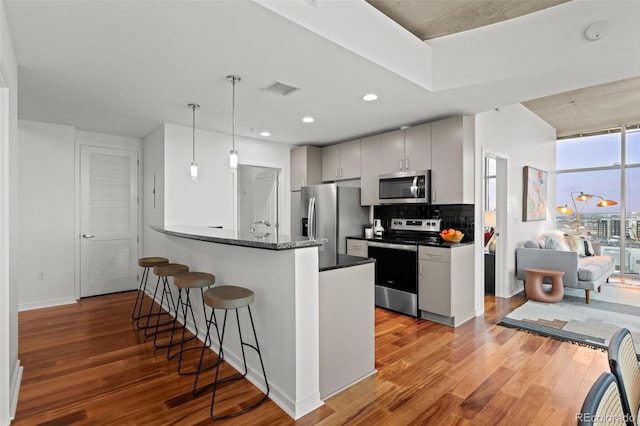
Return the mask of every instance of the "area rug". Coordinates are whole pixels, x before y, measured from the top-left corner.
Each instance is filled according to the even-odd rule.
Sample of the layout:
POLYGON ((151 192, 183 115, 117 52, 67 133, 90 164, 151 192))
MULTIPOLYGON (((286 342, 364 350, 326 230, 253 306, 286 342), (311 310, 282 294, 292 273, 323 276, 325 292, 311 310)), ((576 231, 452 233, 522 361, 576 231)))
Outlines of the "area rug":
POLYGON ((608 286, 603 286, 602 293, 592 292, 591 303, 585 304, 584 291, 575 292, 571 289, 566 289, 565 295, 562 301, 557 303, 544 303, 530 300, 510 313, 498 325, 514 328, 552 338, 604 350, 608 348, 609 340, 617 330, 622 327, 630 329, 638 356, 640 360, 640 290, 624 289, 608 286))

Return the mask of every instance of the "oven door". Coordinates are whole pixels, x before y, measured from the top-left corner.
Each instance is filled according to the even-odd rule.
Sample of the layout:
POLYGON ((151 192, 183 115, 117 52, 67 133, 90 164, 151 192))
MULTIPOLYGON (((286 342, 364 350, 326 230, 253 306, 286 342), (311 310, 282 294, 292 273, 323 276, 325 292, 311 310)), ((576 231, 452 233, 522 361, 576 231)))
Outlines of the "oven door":
POLYGON ((417 290, 418 286, 417 273, 417 246, 409 245, 377 242, 369 241, 368 246, 368 257, 376 259, 375 290, 375 302, 377 306, 414 316, 418 315, 417 304, 417 290))

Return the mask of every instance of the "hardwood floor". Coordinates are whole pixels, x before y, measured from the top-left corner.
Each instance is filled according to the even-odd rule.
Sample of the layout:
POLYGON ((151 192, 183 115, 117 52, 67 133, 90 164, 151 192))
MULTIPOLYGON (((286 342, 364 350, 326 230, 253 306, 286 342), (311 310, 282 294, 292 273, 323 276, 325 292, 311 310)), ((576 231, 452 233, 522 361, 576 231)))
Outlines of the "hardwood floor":
MULTIPOLYGON (((316 425, 349 425, 470 424, 477 425, 576 424, 575 415, 591 385, 608 366, 605 352, 561 342, 495 325, 505 315, 524 301, 520 298, 504 299, 485 297, 485 315, 472 320, 455 329, 376 308, 376 366, 378 373, 330 399, 320 408, 295 422, 270 400, 242 417, 217 422, 221 424, 316 425)), ((209 424, 210 391, 192 398, 193 376, 177 375, 177 359, 167 360, 165 350, 154 350, 153 343, 137 330, 129 317, 136 293, 128 292, 85 299, 76 304, 23 312, 19 316, 19 354, 24 371, 15 425, 125 424, 148 425, 174 424, 185 425, 209 424)), ((222 411, 232 410, 259 396, 257 389, 244 380, 225 387, 216 403, 222 411)), ((192 351, 191 364, 196 362, 196 351, 192 351)))

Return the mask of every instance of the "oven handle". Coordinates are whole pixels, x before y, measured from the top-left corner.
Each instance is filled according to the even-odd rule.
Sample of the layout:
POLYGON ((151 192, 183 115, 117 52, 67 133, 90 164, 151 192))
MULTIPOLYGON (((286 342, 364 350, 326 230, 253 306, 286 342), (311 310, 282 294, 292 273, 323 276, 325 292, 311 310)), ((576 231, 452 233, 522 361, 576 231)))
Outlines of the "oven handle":
POLYGON ((417 246, 413 245, 397 244, 393 243, 389 243, 375 242, 369 241, 368 243, 368 247, 374 247, 390 249, 417 252, 417 246))

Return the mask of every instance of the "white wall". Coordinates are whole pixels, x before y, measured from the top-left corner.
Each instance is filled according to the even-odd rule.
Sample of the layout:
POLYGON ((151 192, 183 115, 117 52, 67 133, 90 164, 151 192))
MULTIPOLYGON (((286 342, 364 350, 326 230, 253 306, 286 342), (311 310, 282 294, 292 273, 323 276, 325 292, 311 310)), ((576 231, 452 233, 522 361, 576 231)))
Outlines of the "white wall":
POLYGON ((165 223, 164 208, 165 177, 164 170, 164 138, 165 126, 162 125, 144 138, 142 142, 143 148, 143 187, 141 195, 143 210, 143 226, 142 230, 143 244, 141 257, 162 256, 167 254, 157 252, 158 248, 162 246, 164 240, 159 233, 150 229, 149 225, 160 225, 165 223))
POLYGON ((74 127, 31 121, 19 120, 18 172, 18 232, 20 237, 14 254, 17 258, 16 263, 17 281, 19 285, 19 304, 21 310, 74 302, 74 153, 74 127), (38 273, 44 274, 44 279, 38 279, 38 273))
MULTIPOLYGON (((165 124, 164 129, 165 171, 165 224, 184 224, 208 226, 222 226, 228 229, 234 228, 234 174, 229 170, 228 157, 231 146, 231 136, 224 133, 196 129, 196 161, 199 167, 198 182, 193 182, 190 177, 189 165, 192 160, 192 151, 191 146, 192 128, 170 124, 165 124)), ((269 167, 282 169, 281 180, 281 211, 290 212, 289 158, 291 145, 251 139, 236 136, 236 148, 239 153, 239 164, 269 167)), ((285 215, 280 229, 289 230, 289 215, 285 215)))
POLYGON ((98 146, 126 147, 140 149, 140 143, 138 139, 75 130, 70 126, 24 120, 19 120, 19 126, 17 207, 17 230, 19 237, 13 251, 16 276, 14 280, 19 290, 19 309, 24 310, 75 302, 77 294, 76 285, 79 265, 76 258, 78 246, 77 231, 78 216, 77 195, 79 146, 84 144, 98 146), (44 279, 37 278, 39 273, 44 273, 44 279))
MULTIPOLYGON (((555 228, 555 157, 556 130, 519 103, 482 113, 476 115, 476 185, 476 199, 481 201, 482 175, 482 154, 483 150, 502 155, 507 157, 509 166, 507 183, 508 187, 508 240, 504 242, 501 237, 498 244, 506 244, 507 256, 508 288, 499 296, 508 297, 522 290, 515 277, 515 249, 519 243, 539 233, 555 228), (548 210, 546 221, 522 222, 522 202, 523 192, 522 171, 524 166, 531 166, 548 172, 548 210)), ((482 241, 481 229, 476 229, 476 240, 482 241)), ((481 223, 480 214, 476 214, 476 223, 481 223)), ((476 205, 476 212, 482 210, 482 205, 476 205)))
POLYGON ((15 280, 15 274, 13 250, 18 237, 16 232, 17 204, 16 188, 17 184, 17 173, 16 169, 18 132, 17 117, 17 99, 18 77, 17 63, 4 7, 4 1, 0 0, 0 86, 3 117, 0 122, 0 425, 8 424, 15 414, 22 371, 18 355, 18 286, 15 280))

